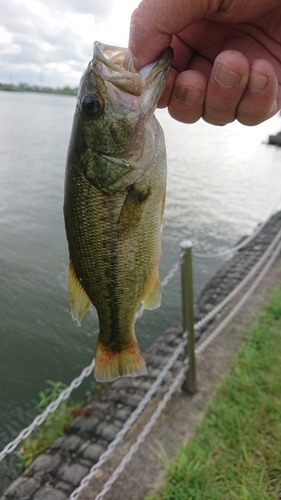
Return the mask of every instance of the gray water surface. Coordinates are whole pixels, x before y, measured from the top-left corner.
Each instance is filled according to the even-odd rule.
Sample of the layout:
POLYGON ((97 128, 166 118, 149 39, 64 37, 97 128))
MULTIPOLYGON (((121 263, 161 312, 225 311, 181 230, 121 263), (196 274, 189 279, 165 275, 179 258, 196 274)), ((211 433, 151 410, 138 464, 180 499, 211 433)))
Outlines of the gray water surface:
MULTIPOLYGON (((62 213, 65 160, 75 103, 75 97, 26 93, 0 92, 0 377, 0 450, 24 428, 37 415, 34 407, 38 401, 38 392, 46 388, 46 380, 55 380, 69 384, 93 358, 98 328, 96 313, 93 309, 80 329, 73 323, 69 311, 67 283, 68 275, 68 255, 62 213)), ((235 123, 220 129, 200 121, 193 125, 183 125, 171 119, 165 110, 158 110, 157 115, 164 128, 168 154, 168 183, 162 258, 160 272, 162 279, 178 259, 180 241, 190 239, 200 253, 221 251, 234 245, 243 235, 251 233, 258 223, 266 219, 281 196, 281 149, 265 144, 269 135, 281 130, 281 120, 278 116, 257 127, 247 128, 235 123)), ((162 308, 156 311, 148 311, 135 326, 141 349, 146 349, 167 328, 180 319, 180 280, 178 275, 171 282, 164 294, 162 308)), ((196 260, 194 264, 194 286, 196 295, 220 265, 223 260, 196 260)), ((9 478, 8 467, 2 464, 0 468, 0 485, 5 486, 9 478)))

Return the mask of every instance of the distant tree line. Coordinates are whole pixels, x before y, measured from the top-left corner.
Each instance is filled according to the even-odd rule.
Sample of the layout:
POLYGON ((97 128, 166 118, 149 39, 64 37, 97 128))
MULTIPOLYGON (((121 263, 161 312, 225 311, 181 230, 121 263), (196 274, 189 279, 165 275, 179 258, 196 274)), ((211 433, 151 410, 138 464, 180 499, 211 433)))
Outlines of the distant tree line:
POLYGON ((10 84, 4 83, 0 83, 0 90, 5 91, 29 92, 48 93, 54 94, 75 95, 77 94, 77 88, 72 88, 68 86, 65 86, 61 88, 55 88, 44 86, 31 85, 24 83, 20 83, 17 85, 10 84))

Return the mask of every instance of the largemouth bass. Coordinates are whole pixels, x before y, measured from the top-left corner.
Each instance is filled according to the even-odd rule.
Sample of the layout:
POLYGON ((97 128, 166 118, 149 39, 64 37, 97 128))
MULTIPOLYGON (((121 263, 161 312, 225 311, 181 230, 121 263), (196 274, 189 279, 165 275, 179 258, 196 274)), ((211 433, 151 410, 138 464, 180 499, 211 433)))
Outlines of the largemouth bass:
POLYGON ((166 183, 166 157, 163 131, 153 114, 166 82, 173 54, 172 49, 167 49, 158 62, 138 72, 125 70, 123 64, 126 49, 110 46, 95 41, 93 57, 81 79, 67 157, 64 209, 65 224, 70 256, 69 283, 72 316, 80 325, 92 304, 97 308, 100 329, 96 350, 95 376, 98 381, 110 381, 122 376, 146 374, 146 366, 135 336, 134 325, 135 315, 140 301, 148 309, 159 307, 161 299, 161 286, 158 273, 158 267, 161 256, 161 244, 160 235, 164 210, 166 183))

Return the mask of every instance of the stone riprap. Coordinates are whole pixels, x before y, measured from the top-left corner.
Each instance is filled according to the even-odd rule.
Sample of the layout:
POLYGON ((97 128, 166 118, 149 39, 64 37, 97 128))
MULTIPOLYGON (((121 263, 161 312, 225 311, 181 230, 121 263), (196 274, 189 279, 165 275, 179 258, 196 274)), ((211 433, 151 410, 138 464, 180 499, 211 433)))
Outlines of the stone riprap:
MULTIPOLYGON (((37 457, 24 473, 9 486, 0 500, 63 500, 68 498, 71 493, 79 484, 109 445, 147 392, 176 348, 182 340, 182 326, 178 324, 168 329, 145 353, 148 370, 147 376, 135 378, 126 378, 120 379, 113 383, 110 388, 101 399, 88 406, 87 416, 78 416, 72 423, 68 433, 64 436, 57 439, 47 451, 37 457)), ((205 287, 196 301, 195 308, 195 317, 196 321, 201 319, 227 296, 248 273, 253 266, 257 262, 281 228, 281 212, 277 212, 257 236, 245 247, 224 263, 220 269, 205 287)), ((176 374, 181 367, 183 359, 180 357, 156 393, 156 397, 165 392, 176 374)))
MULTIPOLYGON (((195 306, 195 320, 196 322, 202 319, 234 289, 247 275, 271 243, 281 227, 281 212, 277 212, 274 216, 272 216, 266 225, 248 245, 240 250, 222 265, 218 271, 206 285, 196 301, 195 306)), ((203 327, 200 331, 205 331, 203 327)))

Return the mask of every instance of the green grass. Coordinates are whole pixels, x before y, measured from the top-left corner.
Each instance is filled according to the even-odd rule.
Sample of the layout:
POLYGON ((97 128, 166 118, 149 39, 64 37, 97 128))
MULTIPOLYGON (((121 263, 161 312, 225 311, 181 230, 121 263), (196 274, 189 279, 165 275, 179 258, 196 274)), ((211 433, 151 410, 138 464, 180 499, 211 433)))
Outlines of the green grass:
POLYGON ((272 295, 271 299, 258 319, 257 324, 246 335, 246 340, 237 357, 229 373, 223 380, 219 389, 207 408, 203 421, 198 424, 193 438, 179 449, 173 462, 168 465, 165 484, 149 496, 146 500, 264 500, 281 499, 281 286, 272 295))
MULTIPOLYGON (((47 449, 58 437, 63 435, 66 427, 70 425, 71 421, 73 420, 72 411, 73 402, 70 400, 63 401, 56 411, 48 416, 44 423, 36 429, 33 432, 21 445, 20 450, 20 468, 23 470, 30 465, 34 458, 47 449)), ((45 410, 50 403, 56 399, 59 395, 67 386, 60 382, 49 381, 47 381, 48 387, 39 393, 40 401, 36 408, 42 412, 45 410)))
MULTIPOLYGON (((37 456, 47 450, 58 437, 63 436, 68 429, 73 419, 79 415, 89 416, 91 412, 87 409, 87 405, 95 400, 100 398, 107 389, 106 384, 99 384, 92 380, 90 389, 85 394, 84 401, 80 403, 76 403, 70 398, 62 402, 55 411, 49 415, 41 426, 35 429, 31 435, 22 442, 19 452, 19 466, 21 470, 25 470, 37 456)), ((51 402, 55 401, 60 394, 67 386, 61 382, 57 382, 49 380, 47 382, 47 388, 39 393, 40 400, 36 408, 41 413, 46 409, 51 402)))

